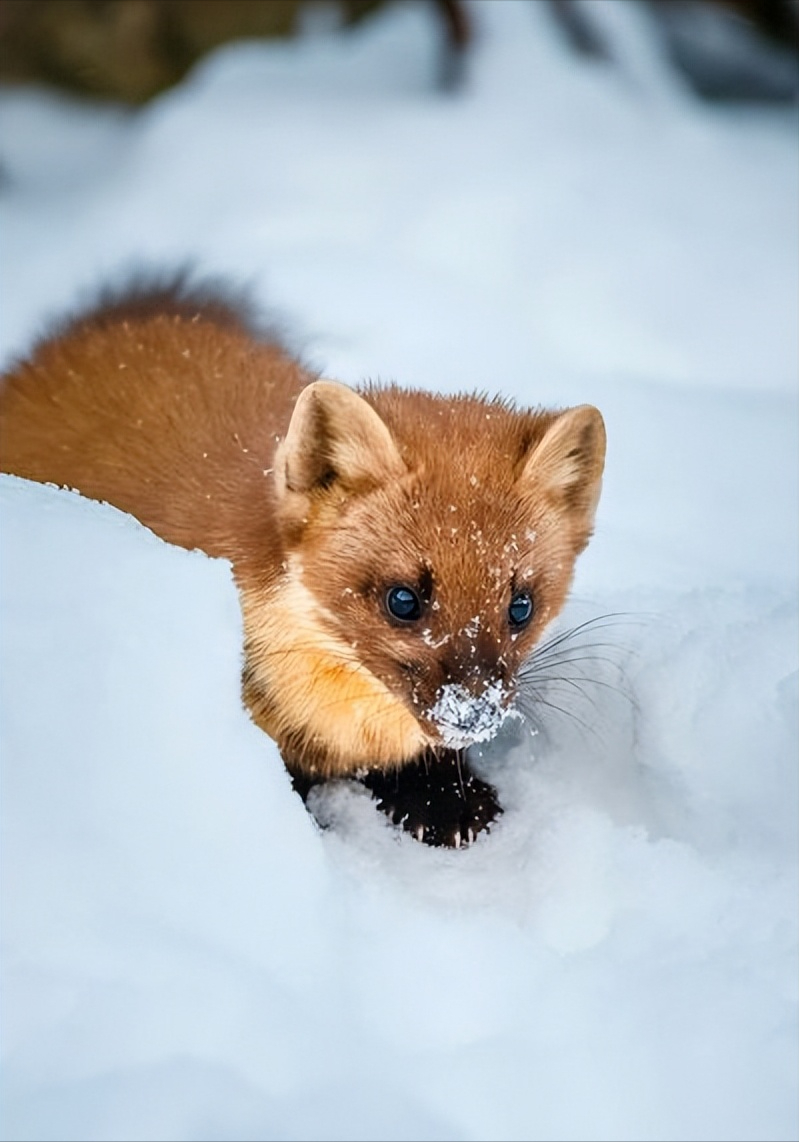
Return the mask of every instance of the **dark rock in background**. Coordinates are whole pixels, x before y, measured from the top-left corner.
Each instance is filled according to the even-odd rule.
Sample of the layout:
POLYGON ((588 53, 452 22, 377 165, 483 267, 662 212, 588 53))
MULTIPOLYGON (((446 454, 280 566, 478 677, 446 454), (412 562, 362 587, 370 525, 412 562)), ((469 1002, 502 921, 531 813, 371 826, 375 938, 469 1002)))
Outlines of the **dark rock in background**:
MULTIPOLYGON (((180 81, 201 56, 221 44, 238 39, 294 36, 313 20, 346 29, 386 6, 386 0, 207 0, 0 0, 0 80, 7 82, 37 82, 61 87, 83 95, 140 104, 180 81)), ((795 101, 799 92, 799 0, 614 0, 646 5, 669 60, 699 95, 706 98, 795 101)), ((614 63, 613 39, 602 25, 601 13, 583 0, 530 0, 546 4, 574 55, 614 63)), ((468 7, 460 0, 426 0, 437 17, 442 48, 438 85, 452 89, 462 80, 472 33, 468 7)))

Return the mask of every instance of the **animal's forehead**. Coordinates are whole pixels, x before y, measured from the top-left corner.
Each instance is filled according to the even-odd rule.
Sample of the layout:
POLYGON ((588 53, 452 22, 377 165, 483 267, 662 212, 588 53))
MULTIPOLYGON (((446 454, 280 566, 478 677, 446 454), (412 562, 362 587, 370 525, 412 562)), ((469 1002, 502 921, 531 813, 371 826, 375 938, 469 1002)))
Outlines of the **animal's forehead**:
POLYGON ((436 495, 435 489, 426 491, 409 502, 410 522, 408 534, 413 540, 414 558, 430 570, 437 598, 449 612, 480 603, 480 610, 505 597, 512 581, 522 582, 531 574, 534 563, 535 532, 520 505, 497 501, 472 488, 472 494, 456 498, 436 495))
POLYGON ((452 542, 439 548, 431 568, 434 582, 440 592, 454 604, 461 598, 472 599, 482 598, 489 599, 505 594, 512 582, 523 581, 531 574, 533 566, 531 544, 521 545, 511 536, 493 542, 478 531, 452 537, 452 542))
POLYGON ((443 549, 456 549, 464 556, 490 557, 512 563, 529 547, 534 537, 530 513, 508 482, 499 478, 480 480, 472 475, 461 472, 446 482, 416 479, 408 484, 406 503, 415 527, 419 527, 443 549))

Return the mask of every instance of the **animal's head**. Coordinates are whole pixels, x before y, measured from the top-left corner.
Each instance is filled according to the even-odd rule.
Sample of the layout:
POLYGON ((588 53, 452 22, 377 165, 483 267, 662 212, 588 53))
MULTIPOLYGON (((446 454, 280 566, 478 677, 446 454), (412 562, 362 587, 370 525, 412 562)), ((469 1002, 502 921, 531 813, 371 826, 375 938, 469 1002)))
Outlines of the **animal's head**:
MULTIPOLYGON (((500 402, 470 397, 446 398, 392 388, 373 388, 360 395, 342 385, 319 380, 302 391, 275 463, 278 509, 296 607, 298 637, 307 641, 315 629, 319 646, 338 647, 340 682, 366 670, 391 701, 360 709, 356 700, 338 710, 331 690, 318 689, 319 702, 329 701, 329 718, 345 717, 352 734, 350 766, 399 763, 428 745, 459 747, 493 736, 512 707, 517 672, 566 598, 576 558, 590 538, 604 464, 605 436, 602 418, 594 407, 582 406, 561 412, 520 412, 500 402), (385 735, 369 733, 382 719, 385 735), (363 753, 355 743, 362 722, 363 753)), ((316 740, 325 737, 324 719, 314 718, 316 740)))

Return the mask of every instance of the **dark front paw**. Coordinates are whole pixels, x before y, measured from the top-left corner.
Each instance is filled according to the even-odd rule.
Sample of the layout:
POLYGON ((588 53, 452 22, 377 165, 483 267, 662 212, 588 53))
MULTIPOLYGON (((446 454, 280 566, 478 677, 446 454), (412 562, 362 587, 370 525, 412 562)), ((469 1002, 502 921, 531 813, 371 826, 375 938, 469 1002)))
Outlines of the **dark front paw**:
POLYGON ((434 846, 460 847, 470 843, 480 832, 488 831, 491 824, 502 812, 495 789, 472 773, 463 754, 453 750, 444 750, 435 754, 429 751, 418 760, 395 771, 369 771, 362 780, 377 800, 379 808, 396 824, 400 825, 419 840, 434 846))

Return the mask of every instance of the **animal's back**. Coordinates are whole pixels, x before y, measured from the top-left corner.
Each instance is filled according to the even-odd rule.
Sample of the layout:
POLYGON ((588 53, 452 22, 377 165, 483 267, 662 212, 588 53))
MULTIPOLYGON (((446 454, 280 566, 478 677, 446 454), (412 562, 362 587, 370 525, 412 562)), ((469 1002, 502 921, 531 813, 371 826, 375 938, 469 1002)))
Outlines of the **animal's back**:
POLYGON ((235 315, 218 305, 206 311, 176 304, 173 312, 132 305, 128 313, 119 306, 102 309, 42 342, 27 360, 8 371, 0 388, 0 468, 32 479, 79 489, 85 496, 110 502, 132 514, 170 542, 232 558, 239 568, 268 559, 274 539, 271 471, 277 439, 287 423, 299 390, 312 378, 276 344, 256 340, 235 315))

